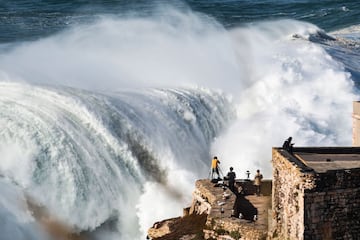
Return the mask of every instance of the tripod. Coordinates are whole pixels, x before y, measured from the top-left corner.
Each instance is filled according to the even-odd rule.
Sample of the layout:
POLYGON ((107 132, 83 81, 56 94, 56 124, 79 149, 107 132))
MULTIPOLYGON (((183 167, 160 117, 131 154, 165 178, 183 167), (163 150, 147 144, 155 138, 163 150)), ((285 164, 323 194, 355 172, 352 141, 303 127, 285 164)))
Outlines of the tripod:
POLYGON ((218 165, 217 168, 210 168, 209 175, 208 174, 208 179, 210 179, 210 175, 211 175, 211 179, 215 179, 213 177, 214 173, 215 173, 219 176, 217 177, 223 179, 224 177, 224 175, 220 167, 218 165))

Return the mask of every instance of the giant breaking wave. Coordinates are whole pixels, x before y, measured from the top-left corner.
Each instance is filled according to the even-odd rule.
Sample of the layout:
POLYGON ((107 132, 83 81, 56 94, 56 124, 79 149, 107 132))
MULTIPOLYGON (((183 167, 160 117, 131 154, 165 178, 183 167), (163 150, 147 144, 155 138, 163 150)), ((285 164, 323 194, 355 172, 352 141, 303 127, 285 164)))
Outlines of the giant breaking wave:
POLYGON ((267 177, 271 177, 270 155, 272 146, 280 145, 287 136, 293 136, 297 145, 345 145, 350 143, 350 123, 351 102, 354 98, 351 75, 319 45, 310 41, 310 37, 320 31, 316 26, 302 22, 287 20, 254 24, 227 30, 211 19, 194 13, 169 10, 160 17, 104 17, 95 23, 77 26, 51 37, 32 42, 6 46, 0 56, 0 155, 1 191, 0 215, 8 224, 0 226, 0 232, 18 232, 14 239, 40 239, 46 236, 24 205, 28 196, 47 209, 54 217, 69 224, 79 231, 92 232, 101 239, 106 235, 107 239, 134 239, 143 237, 148 227, 156 220, 179 215, 182 207, 188 203, 194 180, 208 176, 208 161, 212 153, 221 157, 223 170, 233 165, 240 178, 243 171, 261 168, 267 177), (114 227, 102 229, 103 223, 113 222, 114 227))

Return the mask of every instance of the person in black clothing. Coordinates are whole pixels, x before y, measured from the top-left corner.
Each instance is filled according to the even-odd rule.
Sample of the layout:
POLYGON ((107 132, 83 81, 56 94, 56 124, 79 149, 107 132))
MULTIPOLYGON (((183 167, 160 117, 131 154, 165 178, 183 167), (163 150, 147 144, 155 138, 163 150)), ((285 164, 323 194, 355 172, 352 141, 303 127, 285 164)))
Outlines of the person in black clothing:
POLYGON ((284 141, 282 148, 287 151, 291 154, 293 154, 293 147, 294 143, 291 143, 292 139, 292 137, 289 137, 288 139, 284 141))
POLYGON ((226 178, 228 181, 229 188, 233 193, 235 190, 235 185, 234 187, 235 182, 236 174, 237 173, 233 172, 233 167, 230 167, 230 171, 227 174, 226 178))
POLYGON ((292 138, 293 137, 289 137, 288 139, 284 141, 282 148, 286 150, 288 150, 291 144, 292 138))

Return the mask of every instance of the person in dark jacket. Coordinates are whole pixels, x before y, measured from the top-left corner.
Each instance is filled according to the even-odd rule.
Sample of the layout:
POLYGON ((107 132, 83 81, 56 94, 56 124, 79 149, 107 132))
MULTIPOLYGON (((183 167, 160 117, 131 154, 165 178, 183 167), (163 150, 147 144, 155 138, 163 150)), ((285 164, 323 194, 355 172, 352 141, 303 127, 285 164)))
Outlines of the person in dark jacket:
POLYGON ((230 190, 234 192, 235 190, 235 185, 234 187, 236 177, 236 173, 233 171, 233 167, 230 167, 230 170, 227 174, 226 178, 228 181, 228 185, 230 190))

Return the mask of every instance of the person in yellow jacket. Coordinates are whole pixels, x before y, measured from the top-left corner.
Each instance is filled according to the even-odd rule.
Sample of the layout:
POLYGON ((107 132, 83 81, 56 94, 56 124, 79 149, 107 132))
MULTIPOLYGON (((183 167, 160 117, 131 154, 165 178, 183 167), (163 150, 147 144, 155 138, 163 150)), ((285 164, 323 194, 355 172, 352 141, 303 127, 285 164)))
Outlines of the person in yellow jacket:
POLYGON ((211 167, 212 171, 211 169, 212 174, 211 175, 212 179, 214 179, 214 176, 213 178, 215 171, 218 177, 219 179, 220 177, 219 170, 219 166, 220 162, 217 158, 217 156, 213 156, 215 157, 212 160, 211 167))

